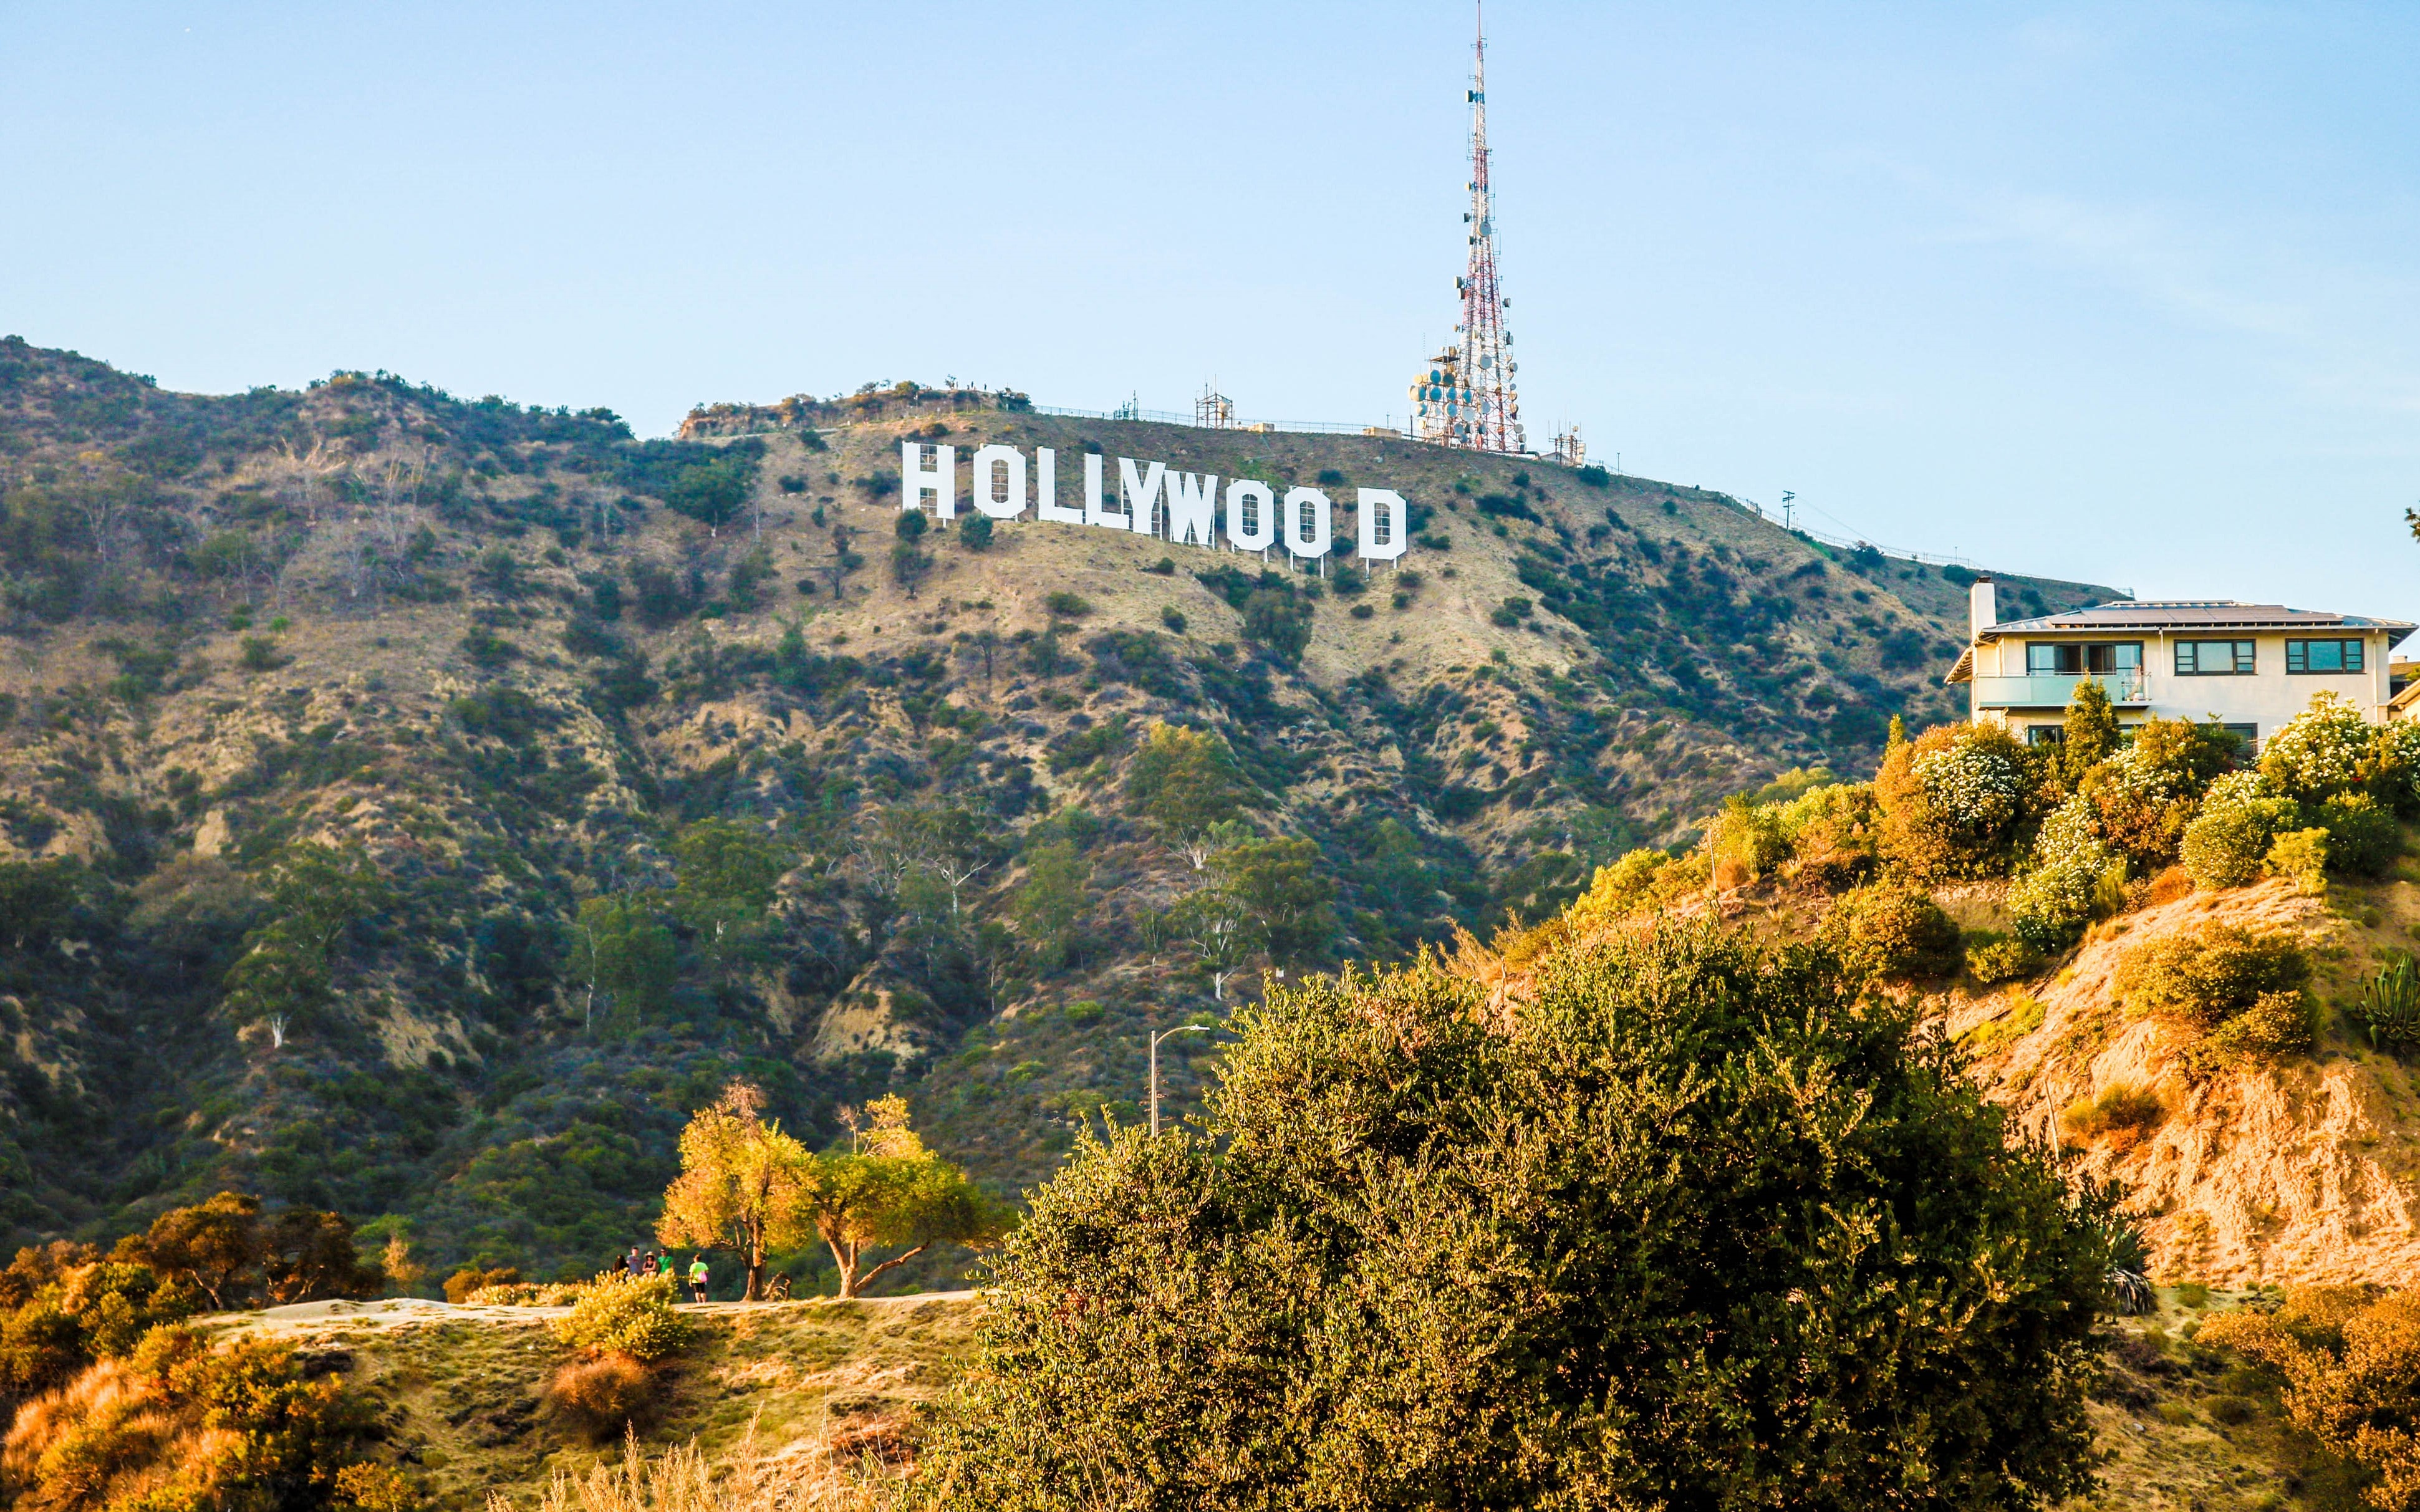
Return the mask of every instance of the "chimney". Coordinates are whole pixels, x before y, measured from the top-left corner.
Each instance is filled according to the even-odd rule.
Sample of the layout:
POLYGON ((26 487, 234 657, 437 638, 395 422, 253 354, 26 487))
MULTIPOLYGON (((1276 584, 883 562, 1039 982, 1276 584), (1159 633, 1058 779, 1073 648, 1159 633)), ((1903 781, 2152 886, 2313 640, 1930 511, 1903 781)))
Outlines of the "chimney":
POLYGON ((1998 624, 1994 583, 1990 575, 1977 577, 1970 588, 1970 638, 1998 624))

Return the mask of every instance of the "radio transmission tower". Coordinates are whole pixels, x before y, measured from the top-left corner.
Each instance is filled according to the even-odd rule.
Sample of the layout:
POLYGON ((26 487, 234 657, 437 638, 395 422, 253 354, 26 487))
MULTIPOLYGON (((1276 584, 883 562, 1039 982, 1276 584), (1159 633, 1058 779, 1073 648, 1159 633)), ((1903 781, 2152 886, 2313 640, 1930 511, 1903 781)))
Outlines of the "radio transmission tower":
POLYGON ((1460 339, 1431 360, 1427 372, 1412 385, 1414 436, 1432 442, 1497 453, 1526 452, 1526 435, 1520 420, 1510 332, 1505 320, 1506 301, 1500 287, 1486 122, 1483 10, 1475 42, 1474 68, 1468 97, 1471 112, 1467 269, 1456 285, 1462 300, 1462 317, 1455 329, 1460 339))

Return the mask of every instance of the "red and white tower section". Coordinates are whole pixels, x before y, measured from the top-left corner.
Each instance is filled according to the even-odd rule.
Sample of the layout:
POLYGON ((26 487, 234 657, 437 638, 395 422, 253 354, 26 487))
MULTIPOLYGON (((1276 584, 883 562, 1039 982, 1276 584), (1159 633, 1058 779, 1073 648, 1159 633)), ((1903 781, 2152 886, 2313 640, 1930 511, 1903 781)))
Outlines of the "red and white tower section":
POLYGON ((1475 45, 1475 63, 1468 100, 1471 108, 1467 269, 1457 284, 1462 308, 1456 341, 1431 359, 1424 373, 1411 385, 1413 438, 1434 443, 1497 453, 1522 453, 1528 450, 1514 379, 1516 370, 1500 284, 1487 134, 1483 25, 1475 45))

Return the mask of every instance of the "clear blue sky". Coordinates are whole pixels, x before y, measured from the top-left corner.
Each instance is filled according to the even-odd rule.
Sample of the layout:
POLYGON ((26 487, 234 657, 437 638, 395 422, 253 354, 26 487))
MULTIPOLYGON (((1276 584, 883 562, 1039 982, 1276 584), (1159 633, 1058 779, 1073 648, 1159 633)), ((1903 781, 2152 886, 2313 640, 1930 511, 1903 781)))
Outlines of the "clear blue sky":
MULTIPOLYGON (((0 328, 208 392, 380 366, 467 394, 612 408, 660 434, 692 403, 949 377, 1026 388, 1043 404, 1179 408, 1213 375, 1249 416, 1364 421, 1402 416, 1409 372, 1450 330, 1459 264, 1469 11, 1460 5, 955 5, 74 4, 0 0, 0 328)), ((1775 502, 1793 488, 1820 529, 2169 595, 2219 594, 2420 618, 2420 555, 2400 517, 2419 497, 2420 6, 1571 5, 1495 6, 1490 85, 1506 274, 1533 438, 1568 417, 1629 471, 1775 502)))

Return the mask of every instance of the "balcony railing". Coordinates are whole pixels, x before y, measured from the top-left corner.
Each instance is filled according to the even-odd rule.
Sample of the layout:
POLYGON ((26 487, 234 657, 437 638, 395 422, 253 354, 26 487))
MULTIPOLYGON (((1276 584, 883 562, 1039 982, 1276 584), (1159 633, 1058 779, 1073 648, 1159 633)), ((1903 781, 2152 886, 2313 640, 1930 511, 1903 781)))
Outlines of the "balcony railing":
POLYGON ((1984 707, 2021 707, 2063 708, 2071 702, 2077 686, 2086 680, 2099 683, 2114 705, 2149 703, 2147 678, 2139 669, 2102 674, 2046 674, 2024 676, 1978 676, 1974 678, 1976 704, 1984 707))

